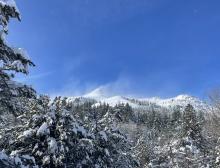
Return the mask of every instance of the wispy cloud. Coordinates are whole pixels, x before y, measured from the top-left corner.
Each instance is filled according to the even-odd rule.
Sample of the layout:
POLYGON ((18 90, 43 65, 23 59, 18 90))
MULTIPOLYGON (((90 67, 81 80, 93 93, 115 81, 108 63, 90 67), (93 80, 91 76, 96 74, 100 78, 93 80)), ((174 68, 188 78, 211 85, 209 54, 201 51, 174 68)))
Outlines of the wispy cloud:
POLYGON ((163 86, 159 85, 154 81, 157 79, 151 79, 157 77, 148 77, 148 79, 141 79, 141 81, 129 76, 124 75, 120 75, 115 81, 107 82, 109 83, 100 84, 96 83, 88 82, 86 84, 75 78, 71 78, 62 88, 58 90, 54 90, 50 91, 49 95, 53 97, 58 96, 81 96, 89 93, 98 88, 101 89, 105 96, 114 96, 118 95, 130 97, 148 97, 157 96, 166 97, 173 96, 177 95, 178 91, 178 84, 166 81, 165 80, 163 86))
POLYGON ((122 95, 123 96, 134 96, 134 92, 132 90, 132 82, 129 78, 123 77, 119 77, 118 79, 112 82, 110 82, 106 84, 98 86, 98 88, 102 89, 104 93, 108 96, 122 95))
POLYGON ((90 88, 96 88, 97 85, 93 83, 86 83, 86 84, 81 81, 80 79, 73 77, 71 77, 68 81, 64 83, 62 87, 59 89, 54 90, 54 89, 48 91, 48 93, 51 97, 62 96, 74 97, 75 96, 81 96, 85 94, 87 90, 88 91, 92 89, 90 88))
POLYGON ((53 74, 52 70, 51 72, 44 72, 36 74, 32 74, 27 76, 21 76, 19 75, 16 79, 21 82, 29 82, 34 80, 38 80, 49 76, 49 75, 53 74))
POLYGON ((182 84, 170 79, 163 78, 161 77, 165 74, 161 74, 162 72, 156 74, 151 75, 147 75, 147 73, 145 78, 143 78, 139 79, 128 75, 122 74, 114 81, 101 85, 99 85, 90 89, 89 91, 87 89, 87 93, 90 91, 90 92, 95 89, 98 88, 102 89, 102 93, 103 92, 108 96, 114 96, 118 95, 130 97, 154 97, 156 96, 165 98, 170 97, 176 96, 180 94, 192 94, 184 90, 184 86, 182 84))

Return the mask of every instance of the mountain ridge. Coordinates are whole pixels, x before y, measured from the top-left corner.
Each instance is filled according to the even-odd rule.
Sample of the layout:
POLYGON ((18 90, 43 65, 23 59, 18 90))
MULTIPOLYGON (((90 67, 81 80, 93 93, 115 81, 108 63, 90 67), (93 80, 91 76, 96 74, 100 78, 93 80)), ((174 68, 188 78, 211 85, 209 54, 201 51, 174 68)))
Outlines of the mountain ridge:
POLYGON ((183 108, 189 104, 193 105, 196 111, 206 111, 210 109, 211 107, 209 104, 202 100, 194 96, 193 96, 186 94, 177 95, 176 97, 167 98, 163 99, 159 97, 141 98, 134 98, 129 96, 114 95, 110 95, 110 94, 106 92, 104 87, 99 87, 84 95, 76 97, 70 97, 69 96, 68 101, 72 101, 76 100, 80 103, 87 102, 92 102, 94 106, 99 106, 99 105, 104 103, 108 104, 113 107, 117 105, 118 104, 127 104, 127 103, 134 109, 139 109, 146 110, 153 107, 169 109, 174 109, 172 108, 178 107, 183 108))

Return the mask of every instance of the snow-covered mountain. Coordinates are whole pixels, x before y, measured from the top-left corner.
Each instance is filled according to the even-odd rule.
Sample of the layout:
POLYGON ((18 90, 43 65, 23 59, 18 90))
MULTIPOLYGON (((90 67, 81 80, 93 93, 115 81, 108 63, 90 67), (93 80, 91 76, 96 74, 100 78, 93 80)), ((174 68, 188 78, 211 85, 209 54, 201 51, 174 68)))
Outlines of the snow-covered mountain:
POLYGON ((134 98, 122 96, 114 95, 116 96, 109 96, 109 94, 105 92, 104 88, 100 87, 87 94, 86 94, 81 97, 71 97, 67 100, 72 101, 77 100, 77 102, 82 103, 87 101, 92 102, 93 102, 96 107, 102 103, 106 103, 112 106, 123 103, 124 104, 128 103, 132 108, 137 109, 148 109, 153 107, 156 108, 161 108, 168 109, 173 108, 179 106, 180 108, 184 108, 187 104, 189 104, 193 105, 196 110, 205 110, 210 109, 210 107, 206 102, 199 99, 199 98, 188 95, 179 95, 175 97, 172 98, 162 99, 158 97, 146 98, 134 98))

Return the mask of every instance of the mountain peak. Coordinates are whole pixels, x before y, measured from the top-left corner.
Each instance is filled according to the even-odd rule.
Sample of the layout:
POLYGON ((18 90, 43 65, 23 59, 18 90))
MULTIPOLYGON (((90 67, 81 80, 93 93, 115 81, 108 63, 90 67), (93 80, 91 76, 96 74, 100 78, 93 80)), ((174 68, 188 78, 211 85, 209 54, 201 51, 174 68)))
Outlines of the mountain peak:
POLYGON ((181 94, 183 95, 179 95, 175 97, 176 100, 180 100, 193 99, 195 97, 185 94, 181 94))

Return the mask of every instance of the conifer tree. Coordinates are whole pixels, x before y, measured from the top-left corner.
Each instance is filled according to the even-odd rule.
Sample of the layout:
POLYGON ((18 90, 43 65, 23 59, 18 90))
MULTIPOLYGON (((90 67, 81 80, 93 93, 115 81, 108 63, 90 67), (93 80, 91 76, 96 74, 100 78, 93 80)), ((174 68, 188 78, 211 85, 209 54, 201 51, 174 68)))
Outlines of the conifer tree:
MULTIPOLYGON (((0 110, 1 116, 6 114, 7 112, 14 115, 16 117, 18 113, 22 111, 22 107, 19 102, 21 98, 29 98, 35 96, 35 91, 31 88, 25 85, 19 83, 12 80, 15 74, 15 73, 19 73, 28 74, 28 66, 35 66, 32 62, 27 56, 23 49, 19 48, 14 48, 8 45, 5 40, 5 36, 8 32, 8 24, 11 18, 17 18, 20 22, 20 15, 15 3, 13 0, 0 0, 0 24, 1 28, 0 33, 0 110)), ((4 120, 3 117, 0 119, 4 120)))
POLYGON ((203 138, 201 132, 201 127, 196 115, 196 111, 194 110, 193 106, 189 104, 190 105, 187 105, 184 111, 183 116, 183 135, 184 137, 188 137, 189 139, 193 140, 193 141, 196 145, 198 147, 201 149, 203 148, 203 138))

